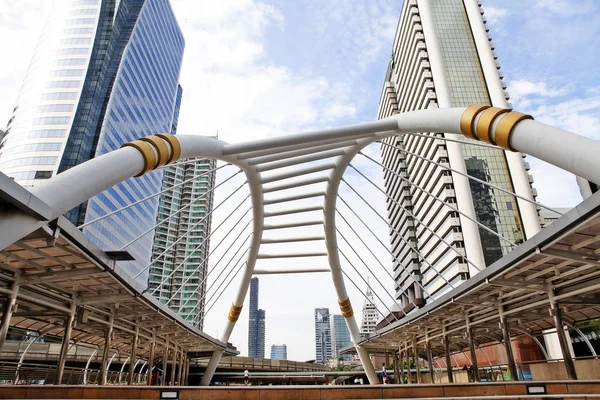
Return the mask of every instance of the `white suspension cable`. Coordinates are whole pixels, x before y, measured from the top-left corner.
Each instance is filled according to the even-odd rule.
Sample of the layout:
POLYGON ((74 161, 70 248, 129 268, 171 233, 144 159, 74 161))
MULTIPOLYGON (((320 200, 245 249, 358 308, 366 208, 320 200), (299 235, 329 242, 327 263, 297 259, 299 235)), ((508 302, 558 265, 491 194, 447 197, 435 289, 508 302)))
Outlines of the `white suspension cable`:
MULTIPOLYGON (((468 174, 463 173, 452 168, 448 166, 426 158, 409 151, 403 149, 396 146, 391 145, 384 142, 380 142, 384 145, 413 156, 417 158, 421 159, 429 163, 445 169, 487 186, 491 187, 502 192, 530 203, 558 214, 562 216, 564 214, 557 210, 525 197, 498 186, 490 182, 484 181, 468 174)), ((371 158, 361 152, 358 153, 368 158, 371 158)))
POLYGON ((412 213, 390 196, 382 189, 369 178, 351 164, 348 165, 360 174, 360 175, 370 183, 390 200, 399 207, 405 212, 412 218, 421 224, 424 228, 441 241, 450 249, 453 251, 463 259, 469 264, 479 271, 482 271, 482 268, 470 261, 467 257, 438 234, 428 226, 425 222, 418 218, 412 213))
MULTIPOLYGON (((208 304, 215 296, 221 287, 227 280, 230 276, 234 269, 232 268, 231 270, 225 277, 219 285, 215 290, 213 294, 208 298, 206 303, 208 304)), ((223 289, 221 293, 214 301, 213 303, 208 309, 212 308, 212 307, 216 302, 221 295, 227 288, 235 278, 237 276, 237 272, 231 278, 229 282, 223 289)), ((233 265, 235 265, 234 266, 240 262, 245 255, 248 250, 245 250, 247 251, 243 252, 233 265)), ((247 263, 242 264, 243 265, 247 263)), ((239 268, 238 271, 239 273, 239 268)))
MULTIPOLYGON (((403 235, 394 228, 390 227, 395 233, 397 233, 399 238, 412 249, 415 253, 419 255, 421 260, 425 262, 431 269, 433 271, 448 284, 452 289, 456 287, 446 279, 431 263, 427 258, 422 255, 420 251, 411 244, 409 240, 405 239, 403 235)), ((387 220, 376 211, 352 186, 342 177, 342 181, 362 200, 371 210, 385 222, 387 223, 387 220)))
MULTIPOLYGON (((398 258, 390 250, 387 245, 382 242, 378 235, 374 233, 367 223, 354 211, 342 197, 338 193, 338 197, 363 225, 388 253, 392 257, 392 261, 396 261, 410 276, 410 272, 406 270, 398 258)), ((420 287, 423 292, 428 296, 431 297, 431 295, 423 285, 419 282, 413 278, 413 282, 420 287)), ((384 269, 385 273, 395 282, 395 279, 389 272, 385 267, 384 269)), ((420 307, 413 301, 415 300, 410 299, 410 301, 416 308, 420 307)), ((340 210, 336 209, 337 213, 348 223, 342 215, 340 210)))
MULTIPOLYGON (((207 274, 202 281, 198 286, 192 293, 188 299, 180 306, 180 308, 187 304, 191 300, 193 295, 194 295, 203 287, 204 287, 208 277, 216 268, 217 266, 227 253, 233 246, 233 245, 239 238, 249 224, 253 220, 250 220, 244 229, 240 233, 232 243, 230 247, 221 257, 213 267, 207 274)), ((252 233, 250 233, 242 242, 234 254, 229 261, 222 270, 222 271, 216 279, 220 277, 223 271, 228 269, 229 266, 238 253, 242 248, 248 239, 251 237, 252 233)), ((246 254, 248 249, 242 254, 246 254)))
POLYGON ((243 262, 237 270, 232 278, 219 295, 206 311, 205 314, 206 315, 214 306, 225 291, 237 276, 241 270, 243 266, 247 265, 247 262, 243 262))
MULTIPOLYGON (((362 263, 373 276, 376 281, 377 281, 384 291, 392 300, 398 307, 400 311, 402 308, 398 303, 396 298, 394 298, 388 291, 379 279, 376 273, 374 273, 368 265, 356 250, 350 243, 346 237, 342 234, 340 230, 336 226, 336 231, 342 238, 353 252, 359 259, 362 263)), ((376 294, 379 300, 383 302, 381 298, 376 294)), ((350 262, 347 257, 343 255, 349 263, 350 262)), ((357 269, 354 270, 360 275, 357 269)), ((390 312, 392 311, 386 306, 390 312)), ((351 262, 352 267, 354 268, 351 262)), ((398 320, 398 318, 395 319, 398 320)), ((338 249, 339 251, 339 246, 338 249)))
POLYGON ((222 168, 232 164, 225 164, 219 167, 214 168, 202 174, 193 177, 187 180, 175 185, 169 187, 163 190, 135 202, 126 206, 111 212, 88 222, 77 227, 78 229, 82 229, 92 224, 116 214, 129 208, 139 204, 166 192, 190 182, 198 178, 217 171, 222 168))
MULTIPOLYGON (((360 288, 354 281, 346 272, 342 270, 343 275, 351 282, 354 286, 363 296, 367 301, 371 301, 368 297, 360 288)), ((391 321, 388 319, 389 317, 385 315, 380 311, 378 307, 374 305, 376 310, 386 321, 386 322, 391 323, 395 321, 391 321)), ((393 314, 394 313, 390 314, 393 315, 393 314)))
MULTIPOLYGON (((202 245, 204 245, 212 235, 215 232, 234 214, 245 201, 249 196, 237 206, 235 210, 230 213, 216 228, 212 230, 210 234, 197 246, 191 252, 173 271, 166 279, 170 279, 176 270, 180 268, 202 245)), ((217 244, 209 254, 205 256, 194 271, 188 277, 181 285, 180 287, 165 304, 168 305, 179 292, 183 287, 192 277, 204 264, 212 254, 223 242, 223 240, 217 244)), ((234 229, 241 221, 245 217, 251 209, 250 207, 239 219, 234 226, 234 229)), ((226 234, 228 235, 232 232, 231 230, 226 234)), ((151 293, 153 294, 158 287, 151 293)))
POLYGON ((461 211, 457 208, 452 206, 448 203, 440 199, 426 190, 417 185, 406 178, 403 177, 399 174, 375 160, 369 157, 366 157, 370 160, 404 181, 413 186, 422 192, 429 196, 436 201, 441 203, 447 207, 468 219, 476 224, 485 230, 514 247, 517 247, 517 244, 504 237, 478 221, 472 218, 465 213, 461 211))
MULTIPOLYGON (((145 271, 169 251, 178 243, 193 229, 197 226, 202 223, 217 209, 228 200, 248 182, 244 181, 241 185, 224 200, 218 205, 213 208, 204 218, 197 222, 191 227, 182 235, 163 251, 147 265, 141 270, 138 273, 134 278, 135 279, 145 271)), ((219 185, 217 185, 211 190, 215 190, 219 185)), ((193 203, 193 201, 185 206, 186 207, 193 203)), ((238 173, 227 179, 228 180, 232 178, 238 173)), ((210 192, 206 192, 203 196, 207 195, 210 192)), ((220 184, 226 183, 225 181, 220 184)), ((180 212, 183 208, 178 211, 180 212)), ((165 221, 163 220, 161 223, 165 221)))
MULTIPOLYGON (((240 170, 222 182, 201 195, 197 197, 192 200, 187 204, 171 214, 152 227, 147 230, 143 233, 126 244, 119 249, 120 251, 123 250, 143 237, 147 234, 153 231, 159 226, 184 210, 190 207, 198 201, 204 198, 215 190, 220 186, 239 174, 244 171, 240 170)), ((244 185, 247 181, 242 184, 244 185)))

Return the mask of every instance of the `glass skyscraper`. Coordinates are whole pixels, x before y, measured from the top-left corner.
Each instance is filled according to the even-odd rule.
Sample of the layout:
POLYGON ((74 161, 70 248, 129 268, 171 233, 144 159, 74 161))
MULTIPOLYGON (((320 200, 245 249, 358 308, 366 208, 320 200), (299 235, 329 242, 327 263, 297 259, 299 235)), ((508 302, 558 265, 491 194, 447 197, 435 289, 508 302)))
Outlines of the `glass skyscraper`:
POLYGON ((331 338, 332 342, 331 346, 332 350, 332 358, 339 360, 352 360, 352 354, 340 354, 341 350, 351 345, 352 343, 350 335, 345 319, 342 315, 334 314, 331 319, 331 338))
MULTIPOLYGON (((388 204, 391 246, 394 257, 394 272, 396 296, 404 312, 425 304, 428 299, 436 298, 496 261, 512 250, 510 242, 518 244, 540 231, 539 217, 535 206, 481 182, 485 182, 533 200, 535 193, 531 187, 532 180, 520 154, 500 149, 486 148, 411 135, 402 135, 384 140, 381 147, 388 204), (456 171, 473 176, 480 183, 460 175, 456 171), (495 231, 507 240, 502 240, 488 230, 495 231)), ((503 78, 480 1, 476 0, 404 0, 379 107, 378 118, 384 118, 394 114, 429 108, 463 107, 476 104, 510 108, 503 78)), ((428 133, 433 137, 455 137, 441 132, 428 133)))
POLYGON ((148 281, 149 291, 162 302, 167 304, 185 320, 202 329, 205 309, 205 297, 211 226, 211 216, 216 160, 203 159, 195 162, 165 168, 161 192, 166 191, 160 195, 157 222, 161 224, 156 229, 153 250, 153 260, 148 281))
POLYGON ((317 308, 315 311, 315 335, 316 357, 316 363, 326 364, 332 357, 331 330, 329 308, 317 308))
POLYGON ((284 344, 275 344, 271 346, 271 353, 270 358, 273 360, 287 360, 287 346, 284 344))
MULTIPOLYGON (((0 146, 0 170, 26 187, 94 157, 119 148, 124 143, 152 134, 171 131, 178 90, 178 82, 184 47, 184 40, 168 0, 62 0, 55 1, 32 60, 0 146)), ((84 232, 94 243, 107 250, 126 249, 137 261, 121 264, 131 273, 136 273, 150 261, 154 227, 159 199, 155 198, 85 228, 84 232), (134 240, 147 231, 140 239, 134 240)), ((162 170, 124 182, 98 195, 66 214, 77 226, 157 192, 161 187, 162 170)))
POLYGON ((265 310, 258 308, 259 300, 259 279, 256 277, 252 277, 250 284, 250 299, 249 320, 248 343, 248 356, 254 358, 265 358, 265 310))

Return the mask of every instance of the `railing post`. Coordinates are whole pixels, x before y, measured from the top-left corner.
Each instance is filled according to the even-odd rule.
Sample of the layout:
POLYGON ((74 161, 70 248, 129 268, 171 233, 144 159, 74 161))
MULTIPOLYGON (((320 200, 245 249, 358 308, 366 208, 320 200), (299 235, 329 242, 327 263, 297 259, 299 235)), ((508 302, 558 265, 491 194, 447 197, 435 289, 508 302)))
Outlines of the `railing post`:
POLYGON ((562 311, 559 306, 554 297, 554 289, 550 287, 548 291, 548 294, 550 302, 550 310, 553 317, 556 330, 559 340, 560 347, 563 355, 564 363, 569 379, 574 380, 578 379, 573 360, 571 356, 568 339, 565 333, 564 326, 562 320, 562 311))
POLYGON ((0 324, 0 354, 3 348, 10 325, 10 321, 15 308, 19 287, 20 275, 16 274, 13 277, 13 281, 10 289, 11 293, 6 300, 2 309, 2 318, 0 324))
POLYGON ((65 319, 65 328, 58 361, 56 374, 54 382, 55 385, 60 385, 62 381, 64 370, 66 360, 69 347, 69 344, 72 332, 73 323, 75 318, 76 302, 74 298, 71 304, 71 310, 69 314, 65 319))

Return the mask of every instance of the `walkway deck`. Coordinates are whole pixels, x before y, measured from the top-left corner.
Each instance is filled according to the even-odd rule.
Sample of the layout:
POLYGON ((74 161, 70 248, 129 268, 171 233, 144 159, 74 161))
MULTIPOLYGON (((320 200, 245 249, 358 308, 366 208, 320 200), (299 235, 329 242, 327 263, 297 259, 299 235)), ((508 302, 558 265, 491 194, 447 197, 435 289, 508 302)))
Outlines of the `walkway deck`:
POLYGON ((189 387, 108 387, 72 386, 50 387, 30 386, 0 387, 0 398, 7 399, 157 399, 164 398, 206 400, 287 400, 372 399, 404 399, 408 398, 449 399, 529 399, 553 398, 576 399, 600 399, 600 380, 575 382, 569 381, 537 382, 518 382, 455 384, 420 385, 342 386, 282 386, 260 387, 211 387, 207 388, 189 387), (532 391, 538 395, 527 394, 532 391))

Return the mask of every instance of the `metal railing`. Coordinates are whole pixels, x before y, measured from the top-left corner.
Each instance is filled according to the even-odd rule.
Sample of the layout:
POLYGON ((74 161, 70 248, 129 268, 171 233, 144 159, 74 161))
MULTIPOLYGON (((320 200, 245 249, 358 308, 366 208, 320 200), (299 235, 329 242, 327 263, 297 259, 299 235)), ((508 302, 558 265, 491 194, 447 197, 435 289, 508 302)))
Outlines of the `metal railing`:
MULTIPOLYGON (((20 365, 16 362, 0 362, 0 385, 46 385, 53 384, 56 374, 56 365, 29 363, 24 363, 20 365)), ((81 385, 85 384, 94 385, 99 382, 100 372, 98 369, 89 369, 74 367, 65 366, 61 384, 66 385, 81 385)), ((128 372, 122 371, 107 371, 107 385, 127 385, 128 372)), ((133 381, 135 385, 146 385, 146 374, 135 373, 133 381)))

